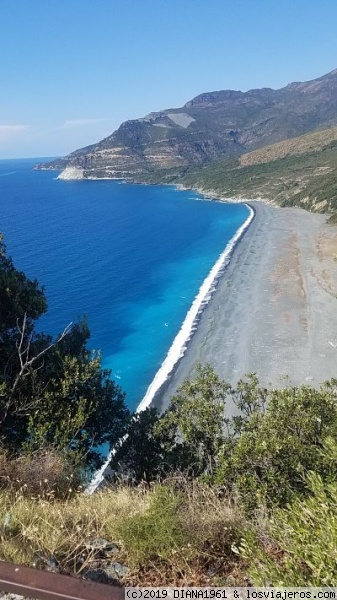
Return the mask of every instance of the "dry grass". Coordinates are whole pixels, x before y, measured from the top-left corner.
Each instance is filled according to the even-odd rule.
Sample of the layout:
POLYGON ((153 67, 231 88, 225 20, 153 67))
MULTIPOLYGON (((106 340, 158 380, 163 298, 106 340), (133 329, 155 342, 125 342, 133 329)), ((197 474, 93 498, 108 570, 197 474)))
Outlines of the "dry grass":
POLYGON ((337 140, 337 126, 307 134, 294 138, 275 143, 257 150, 241 155, 239 160, 241 166, 245 166, 264 163, 294 155, 298 155, 315 151, 320 151, 328 146, 333 142, 337 140))
POLYGON ((246 523, 237 508, 226 499, 218 497, 216 491, 196 482, 190 483, 180 478, 169 481, 164 485, 145 491, 127 488, 105 489, 91 496, 80 493, 62 500, 31 497, 8 491, 0 491, 0 560, 47 568, 51 560, 55 561, 60 571, 81 576, 86 568, 97 566, 98 553, 86 548, 86 543, 91 539, 101 537, 120 545, 120 554, 113 558, 133 568, 123 583, 142 585, 216 585, 227 582, 245 584, 244 564, 231 549, 239 544, 246 523))
MULTIPOLYGON (((245 584, 247 580, 244 573, 244 563, 231 548, 239 544, 246 525, 245 520, 236 505, 227 498, 220 497, 217 490, 196 481, 191 482, 181 477, 177 477, 169 479, 157 492, 155 489, 149 494, 150 504, 141 521, 141 528, 132 530, 135 534, 134 547, 128 538, 128 561, 137 567, 128 578, 128 583, 134 585, 175 585, 179 586, 202 585, 217 585, 230 582, 234 585, 240 583, 245 584), (149 547, 146 543, 147 537, 153 535, 152 530, 153 521, 157 526, 155 551, 152 555, 148 554, 149 547), (139 552, 138 540, 141 538, 144 549, 143 557, 139 552), (172 534, 172 523, 176 525, 177 537, 172 534), (176 504, 169 501, 172 493, 174 500, 179 499, 176 504), (165 498, 162 492, 166 486, 168 493, 165 498), (156 495, 159 491, 160 504, 156 502, 156 495), (164 530, 167 518, 169 529, 164 530), (166 540, 170 538, 170 543, 167 547, 166 540), (135 547, 137 551, 134 556, 135 547)), ((132 519, 122 524, 127 527, 129 534, 133 524, 132 519)))
POLYGON ((31 497, 52 499, 52 497, 67 497, 80 488, 82 479, 80 470, 73 465, 62 455, 51 448, 42 450, 28 455, 23 455, 16 458, 10 458, 2 449, 0 452, 0 488, 12 493, 31 497))
POLYGON ((115 541, 116 525, 121 520, 145 508, 147 500, 127 489, 117 491, 105 490, 92 496, 81 494, 62 500, 51 500, 20 495, 16 495, 6 492, 0 493, 0 560, 42 567, 51 559, 55 559, 61 572, 80 574, 96 557, 93 552, 86 551, 86 544, 90 539, 101 537, 115 541))

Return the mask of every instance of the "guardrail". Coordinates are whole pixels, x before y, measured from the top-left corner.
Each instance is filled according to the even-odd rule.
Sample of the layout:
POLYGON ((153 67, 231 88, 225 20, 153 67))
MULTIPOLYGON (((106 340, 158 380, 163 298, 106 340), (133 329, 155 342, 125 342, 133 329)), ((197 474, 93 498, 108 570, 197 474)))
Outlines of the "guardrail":
POLYGON ((4 562, 0 562, 0 590, 6 592, 17 594, 36 600, 124 600, 124 588, 120 587, 107 585, 67 576, 34 569, 4 562))

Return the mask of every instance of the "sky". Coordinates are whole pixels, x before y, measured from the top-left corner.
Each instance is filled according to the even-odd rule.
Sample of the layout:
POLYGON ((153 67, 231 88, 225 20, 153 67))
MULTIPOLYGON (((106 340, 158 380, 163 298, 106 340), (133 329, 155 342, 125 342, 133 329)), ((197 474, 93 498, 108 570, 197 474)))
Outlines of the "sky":
POLYGON ((0 0, 0 158, 35 157, 49 157, 65 155, 78 148, 96 142, 110 134, 125 120, 138 118, 162 109, 181 106, 199 93, 222 89, 279 88, 293 81, 308 81, 337 68, 337 0, 0 0))

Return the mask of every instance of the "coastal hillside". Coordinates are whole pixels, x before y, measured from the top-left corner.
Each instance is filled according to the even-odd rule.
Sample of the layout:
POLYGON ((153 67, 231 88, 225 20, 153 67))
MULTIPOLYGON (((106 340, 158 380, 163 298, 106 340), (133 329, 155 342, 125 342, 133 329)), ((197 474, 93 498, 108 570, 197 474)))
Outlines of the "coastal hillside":
POLYGON ((278 90, 267 88, 250 90, 246 92, 227 90, 204 93, 187 102, 183 107, 168 109, 150 114, 143 118, 124 122, 115 132, 96 144, 76 150, 66 157, 38 167, 61 169, 68 167, 80 169, 83 177, 118 177, 136 180, 149 179, 153 176, 203 166, 224 158, 228 159, 283 140, 287 140, 306 133, 337 125, 337 69, 319 78, 305 83, 292 83, 278 90))
POLYGON ((199 169, 190 169, 189 172, 175 174, 174 180, 188 187, 196 187, 209 193, 226 198, 240 197, 245 198, 261 198, 282 206, 299 206, 312 211, 335 213, 337 209, 337 127, 331 127, 262 148, 242 155, 235 159, 218 161, 199 169))

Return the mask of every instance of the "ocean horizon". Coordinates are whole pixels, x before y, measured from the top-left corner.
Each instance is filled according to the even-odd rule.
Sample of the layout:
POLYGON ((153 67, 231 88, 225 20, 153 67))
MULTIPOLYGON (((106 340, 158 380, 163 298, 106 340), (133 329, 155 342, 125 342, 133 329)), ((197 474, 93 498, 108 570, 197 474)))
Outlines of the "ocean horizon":
POLYGON ((101 351, 103 366, 111 370, 113 378, 126 393, 126 402, 131 409, 147 405, 181 355, 204 307, 207 303, 237 241, 252 217, 252 210, 245 204, 213 202, 190 190, 179 190, 170 186, 151 186, 125 183, 120 181, 59 181, 55 171, 36 171, 31 168, 42 159, 0 160, 0 229, 15 266, 44 286, 48 302, 48 313, 39 320, 38 329, 56 336, 66 325, 87 315, 91 335, 90 348, 101 351))

